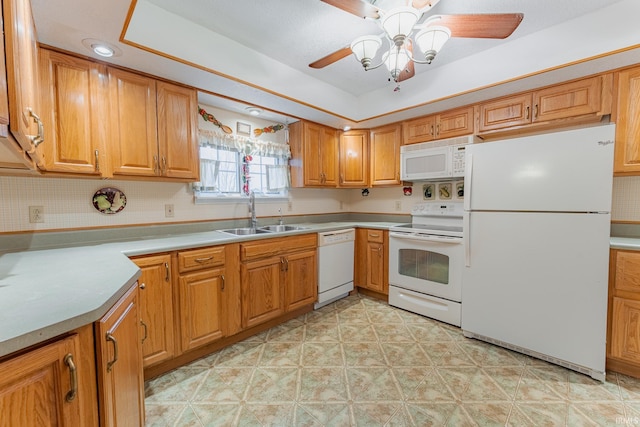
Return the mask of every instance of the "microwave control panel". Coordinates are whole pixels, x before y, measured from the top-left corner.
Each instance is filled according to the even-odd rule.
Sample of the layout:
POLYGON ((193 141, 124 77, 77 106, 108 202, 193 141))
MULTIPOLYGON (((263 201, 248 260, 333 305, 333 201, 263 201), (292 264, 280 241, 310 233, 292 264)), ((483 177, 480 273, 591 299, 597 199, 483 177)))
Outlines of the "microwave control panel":
POLYGON ((464 176, 465 168, 465 145, 452 146, 452 162, 453 166, 452 173, 453 176, 464 176))

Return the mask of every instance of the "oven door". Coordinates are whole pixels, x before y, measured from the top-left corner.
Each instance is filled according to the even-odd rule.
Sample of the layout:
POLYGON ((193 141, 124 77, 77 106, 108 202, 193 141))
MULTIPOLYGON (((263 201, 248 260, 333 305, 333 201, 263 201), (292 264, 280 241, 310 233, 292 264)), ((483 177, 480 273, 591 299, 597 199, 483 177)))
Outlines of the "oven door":
POLYGON ((389 233, 389 283, 402 288, 447 299, 452 301, 461 302, 461 287, 464 256, 464 250, 461 238, 425 235, 408 232, 394 232, 389 233))

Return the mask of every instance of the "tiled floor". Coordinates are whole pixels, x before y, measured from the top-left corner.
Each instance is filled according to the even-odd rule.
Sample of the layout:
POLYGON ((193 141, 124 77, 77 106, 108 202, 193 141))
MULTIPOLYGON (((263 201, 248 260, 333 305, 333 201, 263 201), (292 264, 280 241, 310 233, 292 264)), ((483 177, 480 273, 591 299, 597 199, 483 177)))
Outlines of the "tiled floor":
POLYGON ((423 426, 433 425, 458 426, 609 426, 640 425, 640 381, 610 372, 604 384, 572 371, 474 340, 464 338, 459 329, 397 309, 367 297, 353 296, 293 320, 148 382, 146 388, 147 425, 160 426, 423 426))

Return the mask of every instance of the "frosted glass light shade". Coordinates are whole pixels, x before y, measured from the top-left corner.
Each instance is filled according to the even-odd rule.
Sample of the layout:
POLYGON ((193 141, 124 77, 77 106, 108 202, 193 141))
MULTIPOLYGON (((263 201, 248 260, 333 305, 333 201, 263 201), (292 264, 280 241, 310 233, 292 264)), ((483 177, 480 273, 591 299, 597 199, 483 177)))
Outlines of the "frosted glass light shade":
POLYGON ((385 55, 383 58, 385 64, 395 82, 401 73, 406 67, 410 59, 409 55, 404 48, 399 49, 395 48, 391 48, 385 55))
POLYGON ((439 26, 430 26, 420 31, 415 37, 415 40, 418 45, 420 52, 424 53, 425 59, 429 62, 431 62, 444 45, 449 39, 451 35, 451 31, 447 27, 439 26))
POLYGON ((382 43, 381 37, 368 35, 369 36, 363 36, 358 38, 353 41, 350 47, 357 60, 366 68, 371 64, 371 61, 375 56, 382 43))
POLYGON ((381 25, 389 38, 394 41, 397 46, 400 46, 404 40, 410 33, 420 17, 421 13, 413 7, 399 7, 390 10, 387 14, 384 15, 381 21, 381 25))

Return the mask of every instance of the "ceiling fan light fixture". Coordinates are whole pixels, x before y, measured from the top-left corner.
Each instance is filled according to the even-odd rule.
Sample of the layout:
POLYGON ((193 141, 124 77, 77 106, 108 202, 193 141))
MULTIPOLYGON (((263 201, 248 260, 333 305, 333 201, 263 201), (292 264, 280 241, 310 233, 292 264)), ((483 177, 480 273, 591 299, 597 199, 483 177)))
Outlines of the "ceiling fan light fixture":
POLYGON ((383 17, 381 21, 381 25, 383 29, 396 46, 402 46, 405 40, 411 32, 421 16, 421 12, 414 8, 409 6, 393 8, 386 14, 383 17))
POLYGON ((378 50, 382 44, 381 38, 377 36, 367 35, 368 36, 363 36, 356 39, 352 42, 350 47, 355 57, 363 66, 366 69, 370 67, 372 59, 376 56, 378 50))
POLYGON ((415 41, 418 45, 420 51, 424 54, 426 63, 430 63, 434 59, 436 55, 442 48, 451 36, 451 32, 448 27, 438 26, 429 26, 416 34, 415 41))
POLYGON ((391 48, 383 57, 383 61, 389 72, 393 80, 397 81, 400 75, 407 65, 411 59, 405 48, 391 48))

